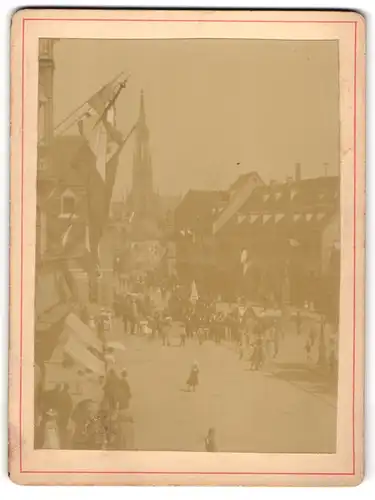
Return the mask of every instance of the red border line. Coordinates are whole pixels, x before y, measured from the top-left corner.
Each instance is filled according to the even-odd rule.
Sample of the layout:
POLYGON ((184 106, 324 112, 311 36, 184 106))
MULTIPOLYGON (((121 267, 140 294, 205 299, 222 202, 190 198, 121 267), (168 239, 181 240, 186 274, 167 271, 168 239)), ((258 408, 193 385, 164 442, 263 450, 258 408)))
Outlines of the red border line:
POLYGON ((21 132, 22 136, 21 141, 21 200, 20 204, 21 210, 21 231, 20 240, 21 244, 20 253, 20 268, 21 266, 20 285, 21 294, 20 301, 20 378, 19 387, 20 391, 19 426, 19 447, 20 453, 19 457, 20 463, 20 472, 22 472, 22 436, 23 432, 22 423, 23 423, 22 416, 23 384, 23 249, 24 227, 24 125, 25 91, 24 79, 25 69, 24 44, 25 36, 25 19, 23 19, 22 26, 22 91, 21 104, 22 108, 21 113, 21 132))
POLYGON ((307 24, 353 24, 358 21, 340 20, 334 20, 330 21, 326 20, 315 20, 311 21, 303 20, 254 20, 232 19, 234 20, 227 19, 223 20, 213 19, 161 19, 123 18, 120 19, 116 18, 61 18, 24 18, 24 21, 63 21, 76 22, 74 21, 85 22, 139 22, 158 22, 171 23, 175 22, 194 23, 276 23, 280 24, 284 23, 288 24, 292 23, 307 24))
POLYGON ((117 474, 140 475, 284 475, 313 476, 354 476, 356 471, 355 426, 355 383, 356 361, 356 226, 356 216, 357 190, 356 181, 357 159, 357 36, 357 27, 358 21, 341 21, 335 20, 329 21, 317 20, 313 21, 299 20, 287 20, 283 21, 271 20, 224 20, 204 19, 200 20, 188 19, 116 19, 112 18, 106 19, 95 19, 75 18, 71 19, 53 18, 22 18, 22 40, 21 44, 22 56, 22 70, 21 83, 22 87, 21 134, 21 233, 20 239, 21 243, 21 267, 20 288, 21 292, 20 303, 20 378, 19 389, 20 395, 19 418, 19 459, 20 473, 37 474, 117 474), (22 436, 23 432, 22 417, 23 383, 23 277, 24 209, 24 122, 25 88, 25 21, 88 21, 95 22, 99 21, 134 22, 173 22, 206 23, 267 23, 350 24, 354 25, 354 94, 353 143, 354 165, 353 171, 354 179, 353 193, 354 197, 354 224, 353 247, 353 277, 354 281, 353 292, 353 349, 352 390, 352 471, 348 472, 230 472, 209 471, 205 472, 179 471, 96 471, 42 470, 38 471, 22 469, 22 436))
POLYGON ((354 137, 353 144, 354 166, 353 173, 353 201, 353 252, 353 332, 352 347, 353 351, 352 380, 352 471, 354 476, 356 468, 355 429, 355 386, 356 364, 356 216, 357 194, 356 178, 357 160, 357 23, 355 23, 354 38, 354 95, 353 110, 354 114, 353 123, 353 133, 354 137))

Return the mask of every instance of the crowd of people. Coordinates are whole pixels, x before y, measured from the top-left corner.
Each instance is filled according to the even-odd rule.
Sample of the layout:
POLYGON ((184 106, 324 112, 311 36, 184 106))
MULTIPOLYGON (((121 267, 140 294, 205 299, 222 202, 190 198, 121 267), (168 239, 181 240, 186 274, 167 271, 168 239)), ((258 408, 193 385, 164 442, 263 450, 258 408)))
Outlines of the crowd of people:
MULTIPOLYGON (((134 449, 134 424, 130 408, 132 395, 127 370, 122 366, 118 371, 112 350, 107 344, 108 334, 113 327, 112 321, 115 316, 124 340, 127 335, 144 336, 153 342, 159 342, 165 348, 175 344, 177 330, 181 349, 194 341, 199 347, 208 342, 214 345, 225 343, 233 347, 239 359, 248 362, 250 370, 260 371, 269 360, 277 360, 282 342, 285 336, 282 312, 267 314, 264 309, 259 313, 243 299, 224 310, 219 309, 219 300, 209 297, 203 297, 192 301, 179 285, 168 288, 153 287, 138 280, 125 291, 116 291, 111 309, 102 309, 95 315, 91 315, 85 307, 81 313, 81 320, 86 323, 102 342, 103 350, 99 355, 105 366, 105 375, 99 380, 101 395, 98 401, 84 399, 74 406, 68 383, 58 384, 48 392, 39 388, 36 394, 36 427, 35 439, 37 448, 98 449, 134 449), (155 304, 155 294, 160 298, 155 304)), ((324 339, 314 327, 306 336, 306 361, 310 362, 312 349, 319 343, 319 350, 324 347, 324 339)), ((199 364, 194 360, 186 380, 187 391, 195 392, 199 385, 199 364)), ((210 429, 205 442, 207 451, 215 451, 215 429, 210 429)), ((319 361, 324 358, 332 370, 336 370, 336 357, 319 351, 319 361)), ((294 319, 297 336, 301 335, 303 318, 299 311, 294 319)))

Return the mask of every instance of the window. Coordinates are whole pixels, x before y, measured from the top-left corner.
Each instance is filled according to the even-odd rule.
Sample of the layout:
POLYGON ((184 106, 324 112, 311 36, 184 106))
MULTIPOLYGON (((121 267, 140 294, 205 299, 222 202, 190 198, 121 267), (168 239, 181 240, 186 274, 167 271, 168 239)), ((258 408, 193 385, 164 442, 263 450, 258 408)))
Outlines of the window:
POLYGON ((74 194, 74 193, 69 190, 64 192, 61 198, 61 217, 66 217, 77 216, 75 215, 76 209, 76 198, 74 194))

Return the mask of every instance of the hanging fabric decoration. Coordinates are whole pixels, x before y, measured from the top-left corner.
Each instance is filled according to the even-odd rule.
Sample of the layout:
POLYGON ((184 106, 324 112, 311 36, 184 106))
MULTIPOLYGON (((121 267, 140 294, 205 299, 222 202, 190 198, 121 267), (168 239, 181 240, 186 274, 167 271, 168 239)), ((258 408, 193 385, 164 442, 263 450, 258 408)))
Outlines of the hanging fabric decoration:
POLYGON ((306 215, 306 221, 309 221, 307 222, 311 221, 311 220, 313 216, 313 214, 309 213, 307 214, 306 215))
POLYGON ((256 221, 259 217, 259 214, 253 214, 249 216, 249 221, 251 224, 256 221))
POLYGON ((266 214, 264 215, 263 216, 263 223, 265 223, 272 218, 273 215, 271 214, 266 214))
POLYGON ((238 214, 237 217, 237 223, 240 224, 245 220, 246 216, 244 215, 242 215, 238 214))
POLYGON ((283 214, 276 214, 275 217, 275 221, 276 223, 280 221, 280 220, 284 218, 285 215, 283 214))
POLYGON ((302 215, 303 214, 294 214, 293 218, 294 222, 296 222, 301 219, 302 215))

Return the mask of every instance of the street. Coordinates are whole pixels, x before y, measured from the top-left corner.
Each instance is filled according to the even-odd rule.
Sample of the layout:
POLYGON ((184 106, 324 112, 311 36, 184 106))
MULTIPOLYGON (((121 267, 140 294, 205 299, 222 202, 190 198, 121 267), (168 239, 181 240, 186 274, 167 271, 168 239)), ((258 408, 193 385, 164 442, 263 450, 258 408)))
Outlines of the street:
POLYGON ((216 429, 218 450, 223 452, 318 453, 335 453, 336 427, 336 409, 332 398, 317 394, 313 381, 309 382, 309 377, 303 377, 301 383, 292 381, 283 370, 275 370, 274 365, 266 366, 260 372, 250 371, 247 359, 240 360, 234 346, 228 342, 218 345, 208 340, 201 347, 195 339, 187 340, 185 347, 179 347, 180 341, 176 325, 172 328, 171 347, 163 347, 160 340, 121 334, 121 323, 116 321, 114 336, 123 340, 126 347, 126 365, 132 396, 131 406, 135 429, 135 448, 139 450, 157 450, 204 451, 204 439, 210 426, 216 429), (196 392, 187 392, 186 383, 191 366, 195 360, 199 365, 199 385, 196 392))

